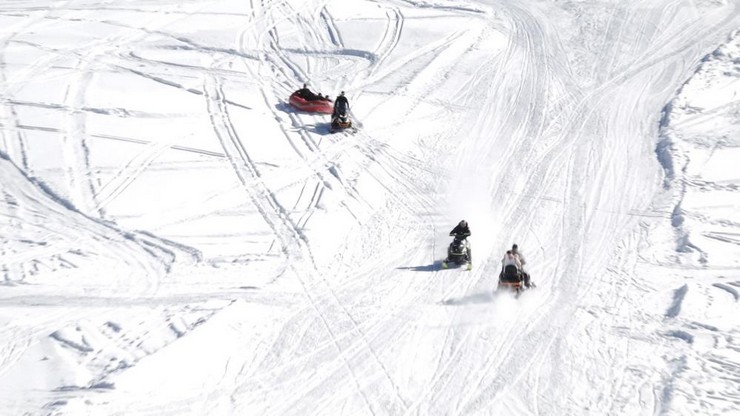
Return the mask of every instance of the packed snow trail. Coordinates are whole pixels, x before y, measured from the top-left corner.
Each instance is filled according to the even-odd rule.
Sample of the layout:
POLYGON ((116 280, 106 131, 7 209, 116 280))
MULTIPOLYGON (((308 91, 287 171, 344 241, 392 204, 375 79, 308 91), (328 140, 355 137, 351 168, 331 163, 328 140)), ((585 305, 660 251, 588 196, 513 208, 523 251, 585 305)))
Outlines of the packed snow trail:
MULTIPOLYGON (((560 2, 275 1, 133 4, 71 0, 37 9, 18 4, 0 5, 0 17, 9 23, 1 38, 2 71, 2 173, 14 186, 4 188, 2 227, 6 285, 1 297, 0 404, 14 413, 47 414, 648 414, 676 412, 671 374, 682 372, 680 361, 660 361, 629 328, 650 326, 638 310, 644 293, 638 251, 649 233, 662 173, 655 151, 660 113, 702 58, 740 24, 739 2, 560 2), (303 82, 331 96, 347 90, 358 133, 328 135, 328 117, 294 112, 284 101, 303 82), (502 254, 514 242, 522 246, 538 288, 517 299, 493 292, 502 254), (463 217, 470 222, 476 262, 472 271, 440 270, 451 228, 463 217), (35 229, 41 215, 46 231, 35 229)), ((677 317, 685 293, 676 291, 674 313, 677 317)))

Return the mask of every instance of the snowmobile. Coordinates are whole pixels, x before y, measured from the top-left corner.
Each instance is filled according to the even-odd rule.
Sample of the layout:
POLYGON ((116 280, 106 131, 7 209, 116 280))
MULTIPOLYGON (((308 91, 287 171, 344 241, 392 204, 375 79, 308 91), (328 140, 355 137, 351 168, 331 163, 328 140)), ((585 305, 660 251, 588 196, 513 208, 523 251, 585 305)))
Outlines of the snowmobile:
POLYGON ((352 127, 352 122, 349 117, 349 113, 348 108, 340 105, 340 108, 335 109, 334 114, 333 112, 330 128, 331 133, 343 131, 352 127))
POLYGON ((450 263, 453 263, 459 266, 466 265, 469 271, 472 267, 472 260, 470 244, 469 243, 465 236, 455 235, 453 240, 448 247, 448 253, 447 257, 442 264, 442 268, 448 268, 450 263))
POLYGON ((524 277, 521 271, 515 265, 507 265, 501 273, 500 272, 497 291, 514 291, 516 298, 525 290, 527 289, 524 284, 524 277))

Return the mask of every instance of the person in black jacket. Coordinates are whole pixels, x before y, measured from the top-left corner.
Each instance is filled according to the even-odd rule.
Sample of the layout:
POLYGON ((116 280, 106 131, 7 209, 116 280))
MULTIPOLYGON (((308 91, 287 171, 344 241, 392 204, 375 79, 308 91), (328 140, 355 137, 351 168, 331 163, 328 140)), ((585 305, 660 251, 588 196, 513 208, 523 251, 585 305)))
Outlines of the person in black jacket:
MULTIPOLYGON (((467 252, 467 260, 469 269, 472 265, 472 251, 469 244, 465 241, 471 234, 467 221, 461 220, 452 230, 449 235, 454 237, 455 241, 460 240, 465 245, 467 252)), ((443 267, 446 268, 449 262, 450 258, 450 251, 448 248, 448 257, 443 263, 443 267)), ((452 242, 451 247, 456 242, 452 242)))
POLYGON ((302 87, 294 93, 298 96, 305 99, 309 99, 309 98, 313 93, 307 88, 307 84, 304 83, 302 87))
POLYGON ((302 88, 296 91, 295 94, 304 99, 308 101, 315 101, 321 99, 320 96, 314 93, 309 89, 307 88, 307 84, 304 83, 302 88))
POLYGON ((463 220, 461 220, 453 229, 450 233, 449 235, 452 236, 459 236, 465 238, 466 238, 471 235, 471 234, 467 221, 463 220))
POLYGON ((344 91, 341 91, 340 95, 336 99, 334 103, 334 109, 333 113, 332 118, 334 118, 340 115, 345 114, 349 111, 349 104, 344 91))

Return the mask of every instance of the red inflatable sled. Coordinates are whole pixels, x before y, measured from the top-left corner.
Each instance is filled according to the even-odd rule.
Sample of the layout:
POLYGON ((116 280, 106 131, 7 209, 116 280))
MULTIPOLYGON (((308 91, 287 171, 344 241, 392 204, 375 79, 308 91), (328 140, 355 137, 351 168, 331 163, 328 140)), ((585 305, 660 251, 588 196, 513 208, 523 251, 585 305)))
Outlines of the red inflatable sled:
POLYGON ((289 98, 289 102, 292 106, 298 110, 308 112, 315 112, 329 114, 333 114, 333 102, 325 99, 307 100, 299 96, 294 92, 289 98))

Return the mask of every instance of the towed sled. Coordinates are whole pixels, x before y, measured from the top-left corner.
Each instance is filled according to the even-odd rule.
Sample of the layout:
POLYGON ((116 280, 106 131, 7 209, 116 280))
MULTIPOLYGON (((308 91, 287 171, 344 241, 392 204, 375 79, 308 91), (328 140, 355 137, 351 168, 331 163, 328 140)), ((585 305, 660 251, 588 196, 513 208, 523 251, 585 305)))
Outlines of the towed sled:
POLYGON ((328 114, 333 114, 333 103, 329 98, 314 96, 307 98, 300 95, 298 91, 295 91, 289 98, 289 104, 300 111, 321 113, 328 114))

